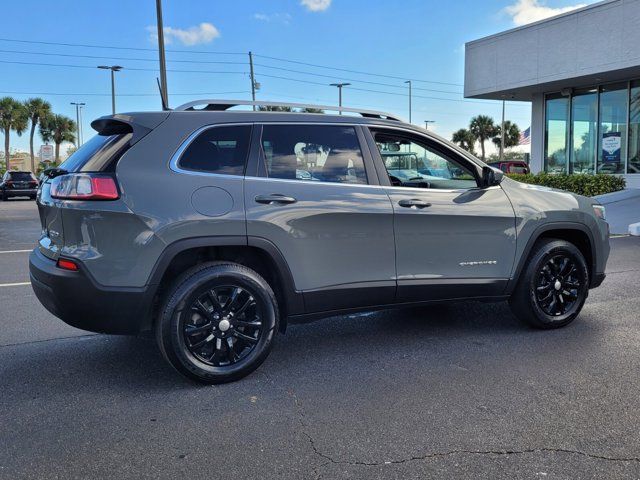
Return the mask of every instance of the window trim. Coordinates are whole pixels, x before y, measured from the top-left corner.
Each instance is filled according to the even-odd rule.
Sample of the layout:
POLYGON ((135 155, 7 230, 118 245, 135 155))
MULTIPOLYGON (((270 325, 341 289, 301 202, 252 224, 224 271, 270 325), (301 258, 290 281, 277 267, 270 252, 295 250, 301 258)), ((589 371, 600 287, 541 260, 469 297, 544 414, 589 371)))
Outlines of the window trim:
MULTIPOLYGON (((293 182, 305 184, 342 186, 351 187, 362 187, 379 186, 378 178, 374 167, 374 162, 366 142, 366 136, 362 130, 362 125, 355 123, 331 122, 277 122, 258 122, 254 131, 259 130, 257 141, 252 147, 251 157, 255 158, 255 177, 259 179, 286 182, 293 182), (313 182, 308 180, 294 179, 287 179, 268 176, 265 163, 264 153, 262 147, 262 134, 264 126, 274 126, 272 125, 285 126, 297 126, 301 125, 310 126, 329 126, 350 127, 354 129, 360 150, 362 156, 366 179, 366 183, 326 182, 325 181, 313 182)), ((252 165, 252 159, 250 159, 248 164, 252 165)))
POLYGON ((230 123, 210 124, 200 127, 191 133, 181 144, 176 150, 169 161, 169 169, 177 173, 200 176, 208 176, 232 178, 244 178, 246 174, 248 165, 249 165, 252 153, 253 133, 255 126, 254 122, 238 122, 236 123, 230 123), (188 169, 181 167, 179 163, 182 156, 187 149, 195 140, 201 134, 210 129, 225 127, 233 127, 236 126, 247 126, 252 127, 249 136, 249 146, 243 169, 243 173, 240 175, 219 173, 188 169))
MULTIPOLYGON (((447 147, 447 145, 430 137, 411 130, 383 125, 367 125, 368 136, 370 140, 370 149, 375 149, 372 153, 377 166, 384 172, 386 183, 380 182, 390 188, 396 189, 429 192, 462 192, 471 190, 481 188, 480 182, 481 174, 479 165, 460 155, 453 149, 447 147), (381 155, 375 142, 375 130, 392 130, 412 141, 415 137, 422 140, 424 144, 430 147, 436 152, 450 158, 459 163, 473 174, 476 183, 476 187, 449 189, 427 188, 399 186, 392 186, 388 177, 388 172, 381 155)), ((417 140, 416 143, 421 143, 417 140)))

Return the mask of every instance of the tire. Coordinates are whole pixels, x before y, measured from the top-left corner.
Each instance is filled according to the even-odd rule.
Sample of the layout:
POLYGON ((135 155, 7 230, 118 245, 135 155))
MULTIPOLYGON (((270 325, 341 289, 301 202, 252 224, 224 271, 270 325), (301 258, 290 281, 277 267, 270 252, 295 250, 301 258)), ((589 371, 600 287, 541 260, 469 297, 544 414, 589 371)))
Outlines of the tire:
POLYGON ((8 198, 5 191, 2 191, 2 195, 1 193, 0 197, 2 200, 3 201, 7 201, 8 198))
POLYGON ((163 356, 178 372, 195 381, 208 384, 216 384, 234 381, 244 377, 260 366, 271 350, 279 321, 279 311, 277 302, 271 286, 256 272, 239 264, 224 262, 209 262, 189 269, 181 276, 168 291, 156 325, 156 338, 163 356))
POLYGON ((542 239, 536 243, 509 301, 512 311, 520 320, 533 327, 541 329, 552 329, 566 326, 578 316, 588 295, 589 281, 589 272, 583 255, 575 245, 561 239, 542 239))
POLYGON ((36 195, 31 195, 29 198, 32 200, 36 200, 36 195))

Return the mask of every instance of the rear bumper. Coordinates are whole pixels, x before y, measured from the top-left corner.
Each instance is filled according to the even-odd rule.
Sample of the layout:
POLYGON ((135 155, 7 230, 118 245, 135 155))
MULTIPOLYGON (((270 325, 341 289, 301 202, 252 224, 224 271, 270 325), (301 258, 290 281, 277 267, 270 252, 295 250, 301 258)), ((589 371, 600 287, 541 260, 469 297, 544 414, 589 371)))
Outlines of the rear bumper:
POLYGON ((30 255, 29 263, 32 288, 42 305, 54 315, 73 327, 94 332, 114 334, 137 334, 143 326, 149 324, 148 320, 151 308, 149 290, 145 288, 137 289, 121 287, 117 288, 100 286, 86 272, 81 264, 79 271, 73 272, 57 268, 55 261, 51 260, 35 249, 30 255))
POLYGON ((37 193, 37 189, 5 189, 3 192, 6 197, 35 197, 37 193))

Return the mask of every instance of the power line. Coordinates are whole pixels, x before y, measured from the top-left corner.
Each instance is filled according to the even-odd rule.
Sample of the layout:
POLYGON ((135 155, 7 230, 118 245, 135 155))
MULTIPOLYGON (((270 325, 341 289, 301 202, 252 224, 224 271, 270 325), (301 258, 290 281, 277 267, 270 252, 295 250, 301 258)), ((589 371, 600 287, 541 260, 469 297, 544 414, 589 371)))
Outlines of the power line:
MULTIPOLYGON (((110 97, 112 93, 74 93, 52 92, 32 92, 10 91, 0 91, 2 94, 25 95, 39 95, 62 96, 78 97, 79 98, 86 96, 106 96, 110 97)), ((250 93, 247 91, 229 91, 225 92, 208 92, 186 93, 174 93, 171 95, 182 96, 197 96, 216 95, 239 94, 243 94, 250 93)), ((153 97, 157 97, 159 93, 118 93, 117 97, 141 97, 146 96, 153 97)))
MULTIPOLYGON (((49 56, 71 57, 76 58, 103 59, 117 60, 134 61, 158 62, 157 58, 136 58, 128 57, 106 56, 87 55, 75 54, 50 53, 48 52, 36 52, 12 50, 6 50, 0 49, 0 53, 6 53, 27 54, 49 56)), ((230 61, 207 61, 185 60, 168 60, 168 62, 179 63, 210 64, 246 65, 246 62, 230 61)))
POLYGON ((462 84, 434 81, 419 79, 402 77, 354 70, 310 63, 291 60, 282 58, 256 54, 253 54, 257 57, 279 61, 303 65, 314 67, 346 72, 380 77, 405 81, 407 80, 411 80, 416 82, 429 83, 454 86, 463 86, 462 84))
MULTIPOLYGON (((396 76, 356 70, 310 63, 287 59, 286 58, 255 54, 254 56, 267 59, 325 69, 379 77, 405 81, 406 80, 411 80, 415 82, 428 83, 453 86, 463 86, 462 84, 421 79, 400 77, 396 76)), ((114 46, 108 45, 86 44, 55 42, 28 40, 5 38, 0 38, 0 41, 21 43, 26 44, 33 44, 74 47, 89 48, 100 48, 107 49, 157 52, 156 48, 130 47, 114 46)), ((196 51, 171 49, 165 51, 175 53, 201 54, 224 55, 246 55, 246 52, 201 51, 201 50, 196 51)))

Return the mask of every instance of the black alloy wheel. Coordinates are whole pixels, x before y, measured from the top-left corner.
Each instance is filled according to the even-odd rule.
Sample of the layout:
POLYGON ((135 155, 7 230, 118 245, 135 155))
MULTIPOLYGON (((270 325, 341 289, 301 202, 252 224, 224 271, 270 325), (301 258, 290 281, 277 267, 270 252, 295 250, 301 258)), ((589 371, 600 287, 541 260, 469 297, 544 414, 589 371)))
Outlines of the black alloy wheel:
POLYGON ((561 253, 553 256, 539 269, 536 280, 536 299, 540 308, 548 315, 553 316, 563 315, 572 308, 579 299, 579 295, 582 288, 581 280, 579 276, 575 261, 571 257, 566 254, 561 253))

